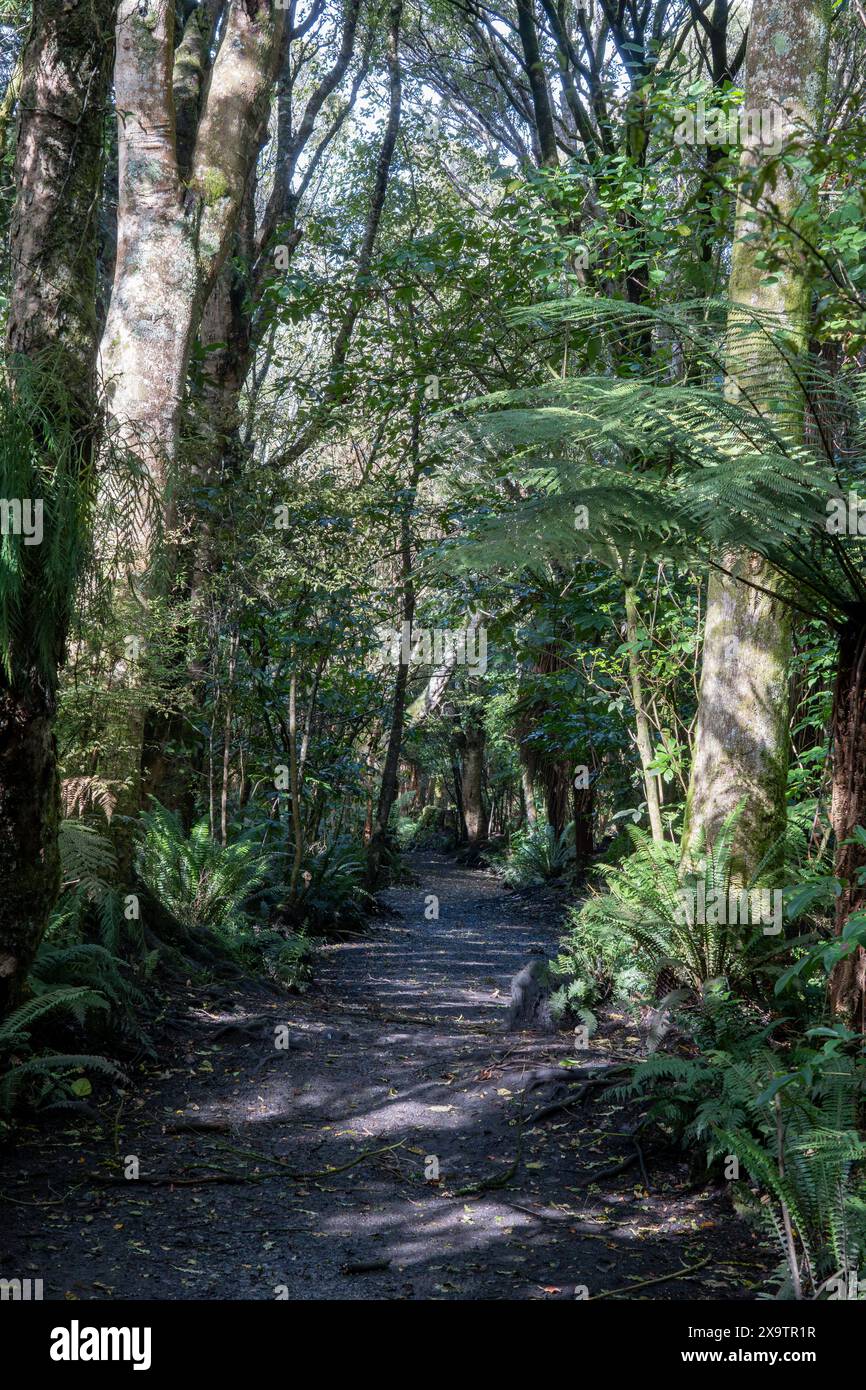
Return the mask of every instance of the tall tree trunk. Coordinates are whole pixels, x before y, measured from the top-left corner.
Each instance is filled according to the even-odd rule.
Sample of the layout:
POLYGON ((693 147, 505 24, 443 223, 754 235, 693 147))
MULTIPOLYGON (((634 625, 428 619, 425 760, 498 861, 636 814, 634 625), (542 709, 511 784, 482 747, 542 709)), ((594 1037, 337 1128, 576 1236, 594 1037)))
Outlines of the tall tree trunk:
MULTIPOLYGON (((862 908, 866 899, 866 888, 856 880, 866 865, 866 848, 858 842, 849 843, 857 827, 866 825, 866 614, 850 620, 840 637, 833 715, 833 773, 831 819, 836 842, 835 873, 843 882, 843 890, 836 902, 836 927, 840 934, 852 912, 862 908)), ((831 977, 830 992, 832 1010, 866 1033, 866 951, 860 948, 836 966, 831 977)))
POLYGON ((288 729, 289 743, 291 815, 292 866, 289 890, 289 901, 293 902, 296 897, 298 880, 301 868, 304 847, 300 798, 300 784, 298 768, 296 690, 297 692, 297 673, 293 670, 290 683, 289 704, 289 724, 288 729))
POLYGON ((595 782, 591 781, 588 787, 573 787, 573 811, 576 860, 578 864, 585 863, 594 854, 595 782))
MULTIPOLYGON (((791 652, 791 612, 776 595, 782 592, 780 576, 759 556, 735 552, 720 556, 709 585, 697 729, 682 847, 687 860, 712 843, 724 819, 744 802, 734 842, 732 868, 737 877, 748 880, 784 829, 789 740, 788 670, 791 652)), ((730 300, 769 317, 785 332, 788 354, 804 352, 807 342, 810 284, 809 262, 797 243, 773 276, 763 262, 783 223, 800 214, 810 195, 801 173, 767 153, 756 130, 743 149, 742 168, 751 197, 738 204, 730 286, 730 300)), ((750 112, 773 111, 782 119, 783 138, 791 140, 800 125, 814 127, 820 118, 825 96, 829 35, 824 0, 754 0, 745 65, 745 106, 750 112)), ((748 386, 748 399, 762 412, 776 399, 794 396, 791 372, 777 346, 765 341, 762 349, 743 348, 742 324, 733 319, 728 335, 728 393, 737 400, 748 386)), ((788 423, 794 435, 803 425, 802 403, 788 423)))
POLYGON ((544 793, 546 814, 548 823, 557 839, 561 836, 567 827, 570 815, 572 786, 572 767, 570 762, 563 759, 555 760, 544 758, 540 766, 540 774, 544 793))
MULTIPOLYGON (((401 643, 393 697, 391 723, 378 800, 367 856, 367 879, 370 887, 375 887, 379 882, 392 809, 397 798, 400 757, 406 713, 409 667, 408 661, 404 661, 401 643)), ((420 468, 420 419, 416 408, 412 420, 412 442, 413 468, 410 484, 403 498, 400 520, 401 608, 401 631, 411 630, 415 612, 415 592, 412 563, 412 535, 411 520, 420 468)))
POLYGON ((488 814, 483 795, 483 775, 486 734, 482 718, 478 714, 467 720, 462 741, 462 763, 461 776, 462 808, 469 850, 477 850, 486 842, 488 834, 488 814))
MULTIPOLYGON (((208 43, 197 43, 198 64, 185 62, 193 43, 186 32, 176 53, 174 0, 120 0, 114 90, 118 115, 118 236, 113 289, 100 350, 102 372, 117 444, 137 457, 149 477, 158 510, 141 508, 135 520, 133 552, 128 561, 128 582, 118 594, 118 630, 136 635, 143 654, 150 634, 151 599, 161 586, 154 567, 159 520, 170 537, 174 525, 173 482, 189 356, 205 304, 230 249, 252 171, 265 134, 270 97, 281 54, 284 12, 269 0, 250 5, 234 0, 208 11, 207 25, 221 17, 223 36, 211 68, 208 43)), ((125 728, 117 742, 121 752, 108 769, 117 791, 119 824, 128 827, 141 799, 141 764, 147 703, 142 687, 142 664, 134 662, 128 669, 125 728)), ((129 871, 129 837, 121 833, 118 846, 122 874, 129 871)), ((187 22, 198 30, 207 16, 193 12, 187 22)))
MULTIPOLYGON (((52 389, 42 408, 70 436, 70 457, 65 460, 88 491, 98 421, 95 386, 97 214, 104 116, 113 48, 114 1, 100 0, 72 7, 63 0, 34 0, 31 27, 24 52, 15 171, 16 197, 10 235, 12 280, 6 343, 19 408, 27 409, 27 379, 34 369, 52 389)), ((44 627, 46 599, 41 575, 42 547, 35 551, 22 551, 23 576, 19 602, 20 631, 4 654, 0 677, 0 1015, 17 1002, 61 884, 57 834, 60 813, 57 753, 53 729, 58 668, 62 664, 76 573, 64 576, 68 584, 59 606, 54 600, 50 653, 34 651, 31 634, 44 627)), ((38 448, 41 422, 33 421, 38 448)), ((85 515, 87 497, 76 499, 85 515)), ((0 487, 5 497, 16 489, 0 487)))
POLYGON ((636 645, 640 636, 640 626, 639 615, 633 587, 627 584, 625 591, 626 631, 629 648, 628 658, 630 685, 635 716, 636 740, 640 759, 649 819, 652 837, 655 843, 664 843, 664 834, 661 813, 658 776, 651 769, 654 758, 651 727, 646 711, 640 660, 636 645))
POLYGON ((527 825, 531 831, 537 825, 537 813, 535 805, 533 780, 528 761, 521 747, 519 754, 522 799, 527 825))
POLYGON ((558 163, 558 151, 549 88, 543 62, 541 58, 533 0, 516 0, 518 29, 532 100, 535 130, 536 156, 540 165, 556 167, 558 163))
MULTIPOLYGON (((521 775, 524 788, 532 789, 536 782, 541 786, 548 821, 557 836, 565 829, 569 818, 572 773, 571 762, 561 747, 544 747, 539 752, 538 745, 530 740, 530 735, 541 727, 553 704, 553 698, 548 692, 545 681, 538 678, 553 677, 565 665, 561 652, 563 638, 557 633, 540 651, 532 667, 522 675, 521 684, 527 674, 531 680, 530 689, 519 703, 517 733, 520 744, 521 775)), ((533 802, 528 811, 531 825, 535 823, 533 802)))
POLYGON ((465 843, 467 837, 466 822, 464 812, 461 760, 463 735, 461 731, 455 731, 451 746, 451 768, 455 807, 454 839, 457 844, 465 843))

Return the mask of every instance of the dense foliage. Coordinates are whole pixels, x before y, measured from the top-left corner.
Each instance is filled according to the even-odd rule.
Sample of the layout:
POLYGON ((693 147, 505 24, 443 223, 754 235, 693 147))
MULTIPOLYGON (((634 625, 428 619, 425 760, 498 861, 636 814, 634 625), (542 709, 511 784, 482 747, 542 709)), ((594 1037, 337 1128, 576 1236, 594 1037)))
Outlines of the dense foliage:
MULTIPOLYGON (((77 1104, 151 1052, 162 981, 254 975, 306 990, 322 939, 367 929, 379 889, 408 875, 411 851, 454 851, 519 891, 557 892, 567 914, 554 976, 553 1013, 567 1027, 616 1003, 644 1027, 647 1055, 618 1093, 716 1174, 733 1155, 749 1179, 744 1203, 781 1241, 780 1296, 820 1298, 862 1262, 866 1208, 862 1042, 866 1017, 866 728, 862 725, 866 568, 858 487, 866 485, 866 30, 860 5, 799 0, 777 24, 815 42, 762 66, 768 4, 488 4, 432 0, 385 6, 329 0, 291 18, 262 81, 268 122, 237 190, 217 165, 182 167, 179 142, 219 97, 221 41, 244 7, 228 3, 202 43, 212 94, 184 107, 181 53, 206 7, 180 4, 169 49, 180 121, 176 173, 200 220, 171 232, 190 265, 172 289, 145 262, 131 269, 125 122, 104 121, 94 252, 101 350, 90 432, 65 374, 21 334, 15 207, 28 191, 16 144, 28 35, 53 22, 51 6, 13 3, 0 16, 2 224, 14 253, 3 266, 9 354, 0 400, 0 497, 45 499, 43 545, 0 502, 0 742, 38 716, 56 814, 40 813, 33 865, 59 844, 49 917, 32 925, 26 950, 0 921, 0 951, 27 962, 0 1023, 0 1113, 77 1104), (124 366, 112 320, 150 272, 149 302, 190 314, 172 409, 137 389, 134 428, 118 414, 124 366), (748 133, 747 114, 772 123, 774 141, 748 133)), ((0 837, 23 793, 17 764, 0 762, 0 837)))

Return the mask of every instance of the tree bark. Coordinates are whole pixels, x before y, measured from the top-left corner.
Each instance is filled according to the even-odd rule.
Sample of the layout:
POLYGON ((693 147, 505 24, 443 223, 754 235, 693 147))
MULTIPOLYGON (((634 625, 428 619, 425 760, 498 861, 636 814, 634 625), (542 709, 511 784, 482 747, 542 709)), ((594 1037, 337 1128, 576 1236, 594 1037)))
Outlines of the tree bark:
MULTIPOLYGON (((857 878, 866 865, 866 848, 857 842, 849 843, 857 826, 866 826, 866 614, 850 620, 840 637, 832 726, 833 748, 833 770, 831 820, 835 837, 835 873, 842 881, 844 889, 836 901, 836 929, 841 933, 851 913, 862 908, 866 899, 866 886, 859 884, 857 878)), ((830 996, 833 1010, 862 1032, 866 1032, 866 951, 858 949, 837 965, 831 975, 830 996)))
MULTIPOLYGON (((734 552, 720 556, 709 583, 698 719, 682 846, 686 861, 711 846, 723 821, 743 802, 733 846, 732 871, 740 880, 749 880, 785 828, 789 736, 788 670, 791 652, 791 613, 775 594, 782 593, 780 577, 761 557, 734 552)), ((772 318, 785 335, 789 355, 804 352, 807 342, 810 287, 809 263, 797 243, 774 275, 768 275, 762 260, 778 235, 779 226, 801 212, 810 195, 801 174, 768 155, 756 131, 743 142, 742 171, 753 196, 738 204, 730 285, 730 300, 772 318)), ((774 111, 784 140, 796 139, 797 127, 817 124, 824 104, 829 35, 823 0, 754 0, 745 64, 745 106, 750 112, 774 111)), ((747 398, 762 413, 778 398, 794 398, 791 370, 776 344, 766 338, 756 351, 752 334, 743 350, 742 327, 734 315, 728 335, 728 392, 733 399, 747 398)), ((803 429, 803 402, 786 422, 793 436, 803 429)))
POLYGON ((558 151, 548 83, 540 51, 534 7, 534 0, 516 0, 518 28, 532 101, 539 165, 556 167, 558 163, 558 151))
POLYGON ((629 645, 628 658, 630 685, 635 716, 636 740, 640 759, 651 832, 654 842, 660 844, 664 842, 664 834, 657 776, 651 769, 654 758, 651 727, 646 711, 639 655, 635 647, 640 635, 639 615, 633 587, 627 585, 625 591, 626 625, 627 640, 629 645))
POLYGON ((483 776, 486 735, 482 719, 477 715, 467 720, 462 741, 462 761, 461 776, 462 810, 469 850, 477 850, 486 842, 488 834, 488 814, 483 795, 483 776))
MULTIPOLYGON (((386 846, 390 817, 398 792, 398 775, 405 720, 410 666, 403 659, 402 645, 395 679, 391 723, 376 812, 368 848, 367 865, 368 884, 372 889, 378 885, 386 846)), ((410 631, 414 618, 416 601, 412 561, 412 537, 411 520, 420 469, 420 421, 416 408, 412 421, 412 441, 413 469, 407 493, 403 498, 400 522, 401 623, 410 631)))
MULTIPOLYGON (((44 408, 50 418, 55 410, 70 438, 71 459, 82 488, 88 490, 98 419, 95 388, 97 211, 101 169, 103 122, 113 47, 114 0, 96 0, 75 7, 60 0, 34 0, 31 27, 23 55, 19 122, 15 166, 16 199, 10 233, 12 276, 7 336, 11 375, 21 408, 26 408, 27 377, 35 370, 52 389, 44 408)), ((52 612, 51 652, 46 663, 30 646, 38 615, 44 627, 45 592, 41 580, 41 561, 23 551, 26 563, 20 602, 23 619, 20 641, 12 641, 0 670, 0 1016, 17 1002, 61 885, 57 833, 60 811, 57 753, 53 729, 58 669, 62 663, 76 573, 71 573, 61 602, 52 612)), ((89 492, 81 492, 81 511, 86 514, 89 492)), ((33 430, 39 445, 39 422, 33 430)))
POLYGON ((578 864, 584 864, 593 856, 594 848, 595 783, 591 780, 588 787, 573 787, 573 810, 576 859, 578 864))
POLYGON ((533 780, 528 761, 521 746, 519 752, 522 798, 527 825, 531 831, 537 825, 537 813, 535 805, 533 780))
MULTIPOLYGON (((112 294, 100 348, 101 370, 113 423, 115 444, 141 460, 158 507, 141 507, 135 519, 127 585, 118 591, 117 631, 138 635, 146 651, 152 599, 161 582, 154 569, 159 525, 170 535, 174 527, 173 480, 189 357, 204 306, 230 249, 252 170, 265 134, 269 101, 281 53, 284 13, 269 0, 238 1, 192 13, 176 54, 174 0, 121 0, 118 18, 115 97, 118 114, 118 241, 112 294), (208 37, 218 19, 222 23, 221 43, 210 67, 208 37)), ((126 726, 118 741, 121 752, 107 767, 119 797, 116 814, 127 830, 118 843, 121 875, 129 870, 129 825, 141 802, 142 755, 147 699, 141 690, 142 667, 133 665, 127 670, 126 726)))

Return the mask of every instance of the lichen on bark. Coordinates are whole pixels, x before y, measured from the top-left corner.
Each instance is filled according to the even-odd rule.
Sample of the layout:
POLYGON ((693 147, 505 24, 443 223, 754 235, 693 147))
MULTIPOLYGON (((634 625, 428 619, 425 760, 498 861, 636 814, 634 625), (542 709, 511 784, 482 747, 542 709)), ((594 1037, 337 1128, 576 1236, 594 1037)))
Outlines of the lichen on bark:
MULTIPOLYGON (((686 861, 711 845, 723 822, 743 803, 734 841, 733 869, 740 878, 750 879, 785 828, 789 735, 788 669, 791 653, 791 621, 781 577, 759 556, 732 552, 717 558, 709 586, 696 739, 682 844, 686 861)), ((743 186, 737 209, 730 284, 730 301, 760 317, 760 332, 748 314, 731 313, 727 339, 727 394, 774 418, 795 439, 802 433, 804 404, 797 382, 796 360, 807 348, 811 268, 801 238, 783 236, 787 223, 808 213, 812 194, 800 163, 762 146, 757 128, 745 142, 741 163, 743 186), (768 273, 767 256, 775 257, 774 274, 768 273)), ((828 59, 829 30, 824 0, 791 0, 783 6, 771 0, 754 0, 743 83, 747 110, 776 111, 783 145, 793 154, 803 137, 813 137, 822 119, 828 59), (772 42, 783 34, 786 44, 772 42)))

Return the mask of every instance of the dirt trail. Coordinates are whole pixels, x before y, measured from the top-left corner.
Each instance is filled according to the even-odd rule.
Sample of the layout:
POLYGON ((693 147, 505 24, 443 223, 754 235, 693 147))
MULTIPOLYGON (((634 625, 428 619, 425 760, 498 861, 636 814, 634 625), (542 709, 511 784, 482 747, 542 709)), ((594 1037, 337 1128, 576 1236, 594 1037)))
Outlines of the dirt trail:
POLYGON ((520 1123, 551 1098, 550 1068, 570 1058, 597 1067, 634 1055, 638 1041, 626 1020, 610 1015, 585 1054, 575 1053, 572 1039, 503 1033, 510 980, 534 944, 554 945, 558 923, 481 872, 464 871, 440 856, 415 858, 416 884, 384 895, 395 914, 363 937, 324 948, 317 966, 317 989, 306 998, 277 998, 258 989, 195 989, 171 1001, 178 1048, 147 1073, 121 1106, 102 1110, 102 1127, 29 1129, 2 1158, 0 1276, 43 1277, 46 1298, 571 1299, 582 1285, 593 1297, 638 1284, 627 1296, 672 1299, 740 1298, 760 1284, 767 1258, 717 1189, 692 1190, 682 1169, 638 1151, 628 1135, 635 1117, 598 1099, 522 1129, 520 1123), (125 1178, 117 1161, 138 1160, 138 1180, 125 1178), (439 898, 439 919, 423 915, 430 894, 439 898), (275 1047, 275 1028, 288 1028, 289 1049, 275 1047), (503 1184, 460 1195, 460 1189, 493 1180, 503 1184), (439 1161, 439 1184, 427 1181, 432 1159, 439 1161), (628 1164, 610 1178, 602 1170, 628 1164))

